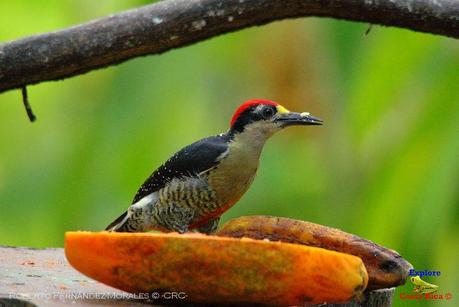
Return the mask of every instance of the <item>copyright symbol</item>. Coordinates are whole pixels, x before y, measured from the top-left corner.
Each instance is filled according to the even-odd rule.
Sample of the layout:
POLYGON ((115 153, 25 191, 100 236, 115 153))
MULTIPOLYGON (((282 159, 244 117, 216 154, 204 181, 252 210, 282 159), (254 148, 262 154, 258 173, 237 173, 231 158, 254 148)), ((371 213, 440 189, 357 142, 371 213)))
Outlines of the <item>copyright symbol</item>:
POLYGON ((151 298, 154 299, 159 299, 160 298, 160 294, 157 292, 152 292, 151 294, 151 298))
POLYGON ((452 294, 451 293, 447 293, 446 295, 445 293, 445 298, 446 300, 450 300, 452 298, 452 294))

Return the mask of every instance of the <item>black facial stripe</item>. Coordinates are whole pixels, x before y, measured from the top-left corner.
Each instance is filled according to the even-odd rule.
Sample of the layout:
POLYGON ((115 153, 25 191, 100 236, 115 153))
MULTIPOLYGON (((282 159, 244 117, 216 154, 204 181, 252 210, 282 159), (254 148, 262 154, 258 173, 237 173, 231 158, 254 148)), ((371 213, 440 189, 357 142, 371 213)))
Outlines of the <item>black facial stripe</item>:
POLYGON ((260 115, 254 112, 256 108, 256 106, 252 106, 254 107, 247 108, 244 112, 243 111, 234 123, 231 129, 232 131, 237 132, 241 132, 245 129, 244 128, 246 125, 258 120, 262 119, 260 115))
POLYGON ((260 105, 256 105, 258 106, 253 106, 247 109, 242 113, 234 123, 231 129, 231 132, 242 132, 247 125, 254 122, 271 118, 275 114, 277 113, 277 107, 270 105, 263 105, 260 109, 260 105), (271 111, 265 111, 269 109, 271 111), (273 114, 266 114, 271 113, 273 114))

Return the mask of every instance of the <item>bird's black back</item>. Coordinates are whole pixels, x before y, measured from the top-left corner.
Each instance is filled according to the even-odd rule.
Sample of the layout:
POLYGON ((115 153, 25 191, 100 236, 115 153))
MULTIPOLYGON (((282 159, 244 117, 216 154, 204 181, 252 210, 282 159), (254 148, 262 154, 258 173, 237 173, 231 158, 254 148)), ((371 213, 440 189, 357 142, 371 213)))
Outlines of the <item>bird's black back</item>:
POLYGON ((220 135, 208 137, 200 140, 185 147, 176 153, 155 171, 152 174, 142 185, 137 192, 132 202, 135 203, 144 197, 163 188, 169 182, 176 178, 186 177, 184 176, 193 177, 217 165, 220 162, 216 159, 223 154, 228 148, 228 144, 231 140, 232 134, 220 134, 220 135))

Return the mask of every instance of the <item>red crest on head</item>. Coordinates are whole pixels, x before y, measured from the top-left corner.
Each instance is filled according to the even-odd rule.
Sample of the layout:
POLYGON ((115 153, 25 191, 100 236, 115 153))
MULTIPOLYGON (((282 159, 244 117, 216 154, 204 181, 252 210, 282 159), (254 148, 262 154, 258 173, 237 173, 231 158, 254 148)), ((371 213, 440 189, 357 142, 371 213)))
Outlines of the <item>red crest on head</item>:
POLYGON ((279 104, 273 101, 271 101, 263 99, 252 99, 245 102, 240 106, 238 108, 235 112, 232 118, 230 125, 232 127, 234 123, 245 110, 253 106, 260 105, 267 105, 278 106, 279 104))

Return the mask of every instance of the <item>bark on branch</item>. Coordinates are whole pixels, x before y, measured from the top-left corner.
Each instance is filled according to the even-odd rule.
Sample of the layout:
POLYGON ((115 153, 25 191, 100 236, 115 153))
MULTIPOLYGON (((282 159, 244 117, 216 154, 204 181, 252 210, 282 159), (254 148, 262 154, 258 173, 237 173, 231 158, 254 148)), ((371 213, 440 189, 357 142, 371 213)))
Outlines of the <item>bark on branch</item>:
POLYGON ((0 93, 9 90, 44 81, 67 78, 99 68, 119 63, 134 57, 150 54, 157 54, 176 48, 188 45, 228 32, 287 18, 313 16, 338 18, 404 28, 459 38, 459 1, 455 0, 224 0, 166 0, 158 3, 127 11, 66 29, 0 44, 0 93))

